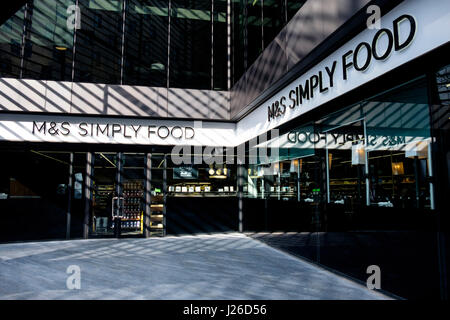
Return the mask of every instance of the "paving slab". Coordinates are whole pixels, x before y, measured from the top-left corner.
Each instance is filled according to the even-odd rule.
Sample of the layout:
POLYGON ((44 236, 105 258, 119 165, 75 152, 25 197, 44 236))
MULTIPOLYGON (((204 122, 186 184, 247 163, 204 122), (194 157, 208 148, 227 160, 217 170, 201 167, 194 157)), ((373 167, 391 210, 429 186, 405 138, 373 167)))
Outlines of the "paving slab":
POLYGON ((306 300, 329 299, 333 300, 348 299, 391 299, 381 293, 370 290, 360 284, 330 272, 301 259, 290 255, 240 233, 221 234, 139 239, 98 239, 0 244, 0 299, 178 299, 232 299, 306 300), (66 283, 69 276, 66 269, 70 266, 78 266, 80 271, 80 289, 68 289, 66 283))

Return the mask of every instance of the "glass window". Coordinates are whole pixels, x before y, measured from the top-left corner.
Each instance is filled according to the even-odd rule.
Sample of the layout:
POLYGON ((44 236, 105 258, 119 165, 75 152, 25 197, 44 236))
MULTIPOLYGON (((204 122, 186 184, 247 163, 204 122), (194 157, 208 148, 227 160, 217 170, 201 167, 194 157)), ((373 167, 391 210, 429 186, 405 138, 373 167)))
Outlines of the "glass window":
POLYGON ((35 0, 30 8, 29 13, 31 23, 27 29, 27 38, 25 48, 23 77, 31 79, 39 79, 63 81, 70 81, 72 77, 73 37, 74 31, 67 27, 67 20, 68 18, 67 9, 76 2, 72 0, 35 0))
POLYGON ((245 19, 245 7, 244 0, 233 0, 232 3, 232 85, 234 85, 241 77, 244 73, 246 67, 245 38, 246 34, 245 19))
POLYGON ((292 18, 298 11, 306 2, 306 0, 300 1, 302 0, 286 0, 286 10, 287 22, 289 22, 292 18))
POLYGON ((21 53, 22 39, 24 19, 25 7, 25 5, 7 20, 0 26, 0 77, 7 77, 20 78, 21 53))
POLYGON ((343 203, 349 207, 351 212, 356 208, 366 203, 365 182, 364 176, 365 168, 365 163, 360 151, 364 149, 364 125, 363 121, 357 121, 350 124, 344 125, 326 132, 328 159, 329 197, 330 202, 335 203, 343 203))
POLYGON ((248 56, 247 67, 250 67, 262 52, 263 48, 262 35, 262 0, 247 0, 247 36, 248 34, 247 48, 248 56))
POLYGON ((123 84, 139 85, 163 87, 167 87, 167 56, 168 34, 168 1, 145 0, 147 1, 130 0, 127 4, 127 8, 125 28, 125 40, 124 75, 123 84))
POLYGON ((2 231, 0 239, 4 241, 38 239, 60 239, 65 238, 69 172, 69 153, 47 152, 36 150, 10 147, 0 149, 0 166, 9 170, 2 170, 0 177, 0 212, 2 212, 2 231))
POLYGON ((121 61, 123 17, 123 0, 79 0, 79 4, 81 11, 81 29, 77 30, 75 62, 75 82, 88 82, 112 84, 119 84, 121 75, 121 61))
POLYGON ((227 163, 219 163, 207 164, 203 162, 200 164, 194 164, 194 155, 185 155, 190 157, 190 163, 175 164, 172 160, 170 155, 167 156, 168 162, 167 176, 168 186, 168 194, 173 197, 206 197, 211 196, 215 197, 220 196, 229 197, 236 196, 237 191, 236 166, 230 161, 227 163))
POLYGON ((211 31, 212 27, 211 20, 211 0, 173 0, 171 10, 170 49, 170 87, 179 88, 207 89, 211 89, 211 31))
POLYGON ((228 53, 227 36, 227 0, 214 0, 214 18, 213 35, 214 39, 213 58, 214 58, 213 63, 213 90, 227 90, 227 68, 228 61, 227 57, 228 53))
POLYGON ((264 20, 263 25, 264 47, 265 47, 272 42, 284 26, 286 23, 285 0, 264 0, 263 16, 264 20))
POLYGON ((448 65, 440 69, 436 74, 436 78, 435 76, 438 94, 438 98, 439 104, 448 106, 449 104, 450 106, 450 65, 448 65))
POLYGON ((363 104, 363 109, 365 114, 367 130, 367 145, 370 183, 370 202, 374 205, 404 208, 430 208, 430 200, 429 185, 426 181, 428 176, 432 158, 430 147, 430 125, 426 80, 422 79, 408 84, 368 101, 363 104))

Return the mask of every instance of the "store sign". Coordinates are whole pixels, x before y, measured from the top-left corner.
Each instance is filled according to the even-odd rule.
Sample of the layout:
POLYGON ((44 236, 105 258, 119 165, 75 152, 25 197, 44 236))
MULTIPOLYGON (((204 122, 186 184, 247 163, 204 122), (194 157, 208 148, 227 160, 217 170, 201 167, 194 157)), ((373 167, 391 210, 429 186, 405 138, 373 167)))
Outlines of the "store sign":
POLYGON ((186 166, 184 167, 174 167, 173 170, 173 179, 198 179, 198 171, 197 169, 192 167, 193 166, 186 166))
POLYGON ((4 114, 0 120, 0 141, 60 142, 87 143, 127 144, 156 145, 181 145, 230 146, 235 140, 235 123, 224 123, 200 121, 132 119, 127 119, 92 117, 15 114, 4 114))
POLYGON ((170 127, 164 125, 160 126, 152 125, 144 126, 139 124, 135 125, 129 125, 117 123, 106 123, 102 124, 94 122, 84 122, 74 125, 67 121, 62 122, 46 121, 39 122, 37 121, 33 121, 32 128, 33 135, 47 135, 56 136, 60 135, 67 136, 72 134, 81 137, 89 136, 94 137, 104 136, 113 138, 118 137, 130 139, 136 138, 144 131, 148 138, 151 139, 152 135, 156 135, 161 139, 167 139, 169 136, 175 139, 184 139, 189 140, 194 138, 195 134, 195 130, 191 127, 174 126, 170 127))
POLYGON ((362 86, 371 81, 449 42, 450 38, 450 1, 441 1, 437 3, 419 0, 408 0, 401 3, 381 18, 381 30, 366 29, 307 71, 294 80, 238 122, 236 135, 241 142, 247 141, 255 137, 281 125, 362 86))
MULTIPOLYGON (((309 144, 315 145, 321 142, 325 143, 325 141, 328 141, 328 145, 344 145, 349 142, 351 143, 355 143, 359 141, 365 141, 364 135, 351 133, 347 134, 343 133, 328 133, 330 134, 313 132, 300 131, 298 132, 289 132, 287 135, 287 140, 291 143, 300 145, 309 144)), ((406 137, 403 135, 368 135, 368 140, 367 142, 369 146, 374 146, 378 145, 387 146, 392 146, 404 144, 406 143, 406 137)))
POLYGON ((414 136, 401 134, 397 135, 384 135, 368 134, 366 140, 364 134, 346 133, 323 133, 303 131, 294 131, 280 137, 281 140, 280 147, 287 149, 295 148, 302 149, 335 149, 346 150, 350 149, 357 144, 367 144, 367 150, 371 151, 380 150, 404 150, 407 145, 408 144, 415 141, 422 141, 428 137, 422 136, 414 136))
POLYGON ((404 14, 393 21, 391 29, 387 28, 383 28, 376 32, 370 42, 363 41, 357 44, 354 49, 349 50, 338 59, 333 60, 331 64, 316 72, 299 84, 295 83, 290 89, 287 95, 283 95, 271 103, 268 107, 268 121, 284 115, 287 108, 294 109, 306 104, 316 96, 324 93, 333 88, 336 81, 344 81, 348 80, 349 74, 348 69, 353 68, 359 72, 365 72, 373 61, 378 61, 381 63, 389 59, 392 53, 396 53, 407 48, 413 41, 416 35, 417 25, 414 17, 408 14, 404 14), (403 23, 409 24, 407 36, 400 37, 400 25, 403 23), (336 72, 337 67, 342 69, 341 79, 337 79, 336 72))

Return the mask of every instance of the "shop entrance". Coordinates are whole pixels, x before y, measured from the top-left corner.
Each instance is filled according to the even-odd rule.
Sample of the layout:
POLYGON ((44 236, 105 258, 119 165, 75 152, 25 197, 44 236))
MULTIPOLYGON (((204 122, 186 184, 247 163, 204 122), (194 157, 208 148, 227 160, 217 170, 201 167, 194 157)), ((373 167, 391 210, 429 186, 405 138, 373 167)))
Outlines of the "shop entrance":
POLYGON ((92 174, 92 207, 90 221, 90 232, 91 236, 139 236, 143 234, 143 224, 145 204, 144 194, 145 180, 145 153, 140 153, 96 152, 93 157, 92 174))

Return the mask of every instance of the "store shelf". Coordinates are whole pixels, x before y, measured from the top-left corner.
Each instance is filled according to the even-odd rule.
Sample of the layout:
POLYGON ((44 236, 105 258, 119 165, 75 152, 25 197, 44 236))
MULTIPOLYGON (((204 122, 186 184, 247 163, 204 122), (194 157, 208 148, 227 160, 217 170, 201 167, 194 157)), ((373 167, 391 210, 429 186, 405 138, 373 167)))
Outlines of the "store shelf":
POLYGON ((212 197, 233 197, 237 196, 237 192, 206 192, 204 193, 170 193, 169 192, 168 197, 183 197, 188 198, 186 197, 198 198, 205 197, 203 198, 212 197))

